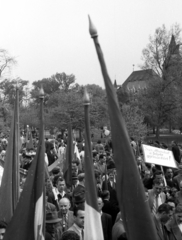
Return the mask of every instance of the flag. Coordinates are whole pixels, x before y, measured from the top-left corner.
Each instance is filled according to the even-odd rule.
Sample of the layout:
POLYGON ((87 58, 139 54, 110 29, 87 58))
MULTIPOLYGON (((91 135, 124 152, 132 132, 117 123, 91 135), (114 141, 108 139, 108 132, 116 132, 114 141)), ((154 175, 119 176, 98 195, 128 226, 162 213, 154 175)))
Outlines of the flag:
POLYGON ((131 148, 129 139, 125 123, 121 113, 117 99, 116 92, 108 74, 104 58, 98 39, 97 32, 89 17, 90 29, 90 34, 94 41, 104 80, 106 89, 108 104, 108 108, 110 119, 112 136, 112 140, 114 149, 114 159, 116 167, 117 173, 117 179, 116 183, 117 193, 118 200, 122 217, 127 235, 127 239, 131 240, 135 239, 136 240, 152 240, 157 239, 156 231, 152 220, 151 215, 148 204, 146 200, 145 195, 144 188, 139 175, 137 167, 135 158, 133 152, 131 148))
POLYGON ((71 187, 72 185, 72 161, 74 154, 73 143, 73 139, 72 126, 70 121, 68 131, 67 145, 66 150, 66 158, 63 164, 63 174, 65 182, 67 187, 71 187))
POLYGON ((101 221, 101 215, 98 210, 97 197, 95 182, 94 171, 92 156, 91 144, 90 129, 89 107, 89 96, 85 89, 84 95, 85 121, 85 183, 86 193, 85 214, 84 235, 84 240, 103 240, 103 233, 101 221))
POLYGON ((19 199, 19 138, 20 140, 19 131, 19 91, 20 90, 16 89, 16 97, 14 107, 14 111, 13 118, 11 124, 11 126, 10 135, 6 152, 4 167, 4 173, 3 173, 1 185, 0 190, 0 220, 5 220, 8 224, 14 212, 18 201, 19 199))
POLYGON ((14 214, 7 228, 5 233, 4 240, 45 240, 44 234, 45 224, 45 195, 44 190, 45 186, 45 160, 44 162, 45 154, 44 131, 43 103, 43 89, 40 96, 41 100, 41 117, 40 126, 39 141, 36 155, 29 169, 26 181, 14 214))

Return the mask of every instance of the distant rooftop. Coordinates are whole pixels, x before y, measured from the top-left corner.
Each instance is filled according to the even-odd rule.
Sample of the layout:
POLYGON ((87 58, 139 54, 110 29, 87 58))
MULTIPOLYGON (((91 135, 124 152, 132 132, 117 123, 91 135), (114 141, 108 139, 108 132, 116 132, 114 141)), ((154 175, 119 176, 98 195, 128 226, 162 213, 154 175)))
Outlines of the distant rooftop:
POLYGON ((148 70, 143 70, 133 71, 130 75, 125 81, 122 85, 123 88, 127 90, 132 90, 134 87, 136 90, 139 89, 146 88, 147 86, 147 82, 150 80, 155 79, 159 79, 160 81, 160 77, 151 69, 146 69, 148 70))

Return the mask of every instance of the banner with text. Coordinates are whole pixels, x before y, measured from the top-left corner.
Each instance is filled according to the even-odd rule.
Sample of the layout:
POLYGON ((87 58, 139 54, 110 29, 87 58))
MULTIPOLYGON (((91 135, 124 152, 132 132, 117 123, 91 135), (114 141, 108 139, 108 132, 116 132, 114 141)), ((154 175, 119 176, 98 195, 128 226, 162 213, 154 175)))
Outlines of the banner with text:
POLYGON ((142 144, 143 149, 144 157, 145 162, 154 164, 169 167, 174 168, 178 168, 174 159, 174 157, 172 151, 159 148, 158 148, 151 146, 142 144))

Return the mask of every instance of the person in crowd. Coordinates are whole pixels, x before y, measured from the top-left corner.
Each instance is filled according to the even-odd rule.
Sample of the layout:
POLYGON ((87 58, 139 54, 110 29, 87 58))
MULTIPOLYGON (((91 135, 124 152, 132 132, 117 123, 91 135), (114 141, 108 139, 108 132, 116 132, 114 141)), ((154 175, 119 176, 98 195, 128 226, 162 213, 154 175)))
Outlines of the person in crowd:
POLYGON ((75 232, 70 230, 65 232, 62 234, 62 236, 61 240, 80 240, 80 238, 78 234, 75 232))
POLYGON ((178 204, 175 210, 175 211, 173 219, 168 223, 166 225, 167 227, 169 240, 181 240, 182 238, 182 205, 178 204))
POLYGON ((56 210, 56 206, 53 204, 49 202, 48 201, 48 197, 49 193, 47 189, 46 190, 45 196, 46 194, 45 199, 45 209, 46 213, 53 212, 57 211, 56 210))
POLYGON ((143 161, 141 156, 140 156, 138 157, 137 158, 137 165, 140 176, 143 178, 145 171, 146 170, 147 170, 145 165, 143 161))
POLYGON ((74 213, 74 221, 73 225, 66 231, 72 231, 78 234, 80 238, 80 240, 84 240, 84 226, 85 210, 84 205, 79 205, 81 206, 75 206, 73 211, 74 213))
POLYGON ((71 206, 70 200, 67 198, 62 198, 59 202, 59 207, 60 211, 58 212, 58 216, 61 220, 62 233, 63 232, 64 232, 73 225, 74 220, 73 213, 73 212, 69 210, 71 206))
POLYGON ((72 173, 76 174, 77 176, 80 172, 78 167, 79 165, 79 161, 77 160, 73 160, 72 163, 72 173))
POLYGON ((171 149, 173 153, 175 159, 179 164, 181 160, 180 157, 181 159, 180 152, 179 148, 176 142, 174 141, 171 142, 172 149, 171 149))
POLYGON ((85 197, 84 198, 85 194, 85 175, 86 174, 82 173, 78 175, 78 178, 79 182, 75 189, 73 191, 72 196, 73 206, 76 201, 75 198, 77 197, 75 196, 79 196, 81 195, 84 199, 85 197))
POLYGON ((99 212, 101 215, 102 228, 103 230, 104 240, 111 240, 112 238, 112 219, 111 215, 107 214, 103 212, 102 211, 103 206, 104 204, 102 200, 102 198, 98 197, 97 202, 98 204, 98 208, 99 212))
POLYGON ((156 178, 157 179, 162 182, 163 182, 163 176, 162 171, 158 170, 154 172, 153 175, 154 176, 151 176, 148 180, 147 182, 146 180, 144 187, 148 189, 152 189, 153 187, 153 182, 156 178))
POLYGON ((177 204, 182 204, 182 180, 179 184, 180 191, 177 192, 175 196, 175 197, 177 204))
MULTIPOLYGON (((110 194, 110 202, 115 205, 117 206, 118 204, 116 190, 116 185, 114 175, 114 170, 112 169, 110 170, 108 170, 108 181, 107 179, 108 190, 110 194)), ((104 184, 104 181, 102 186, 104 186, 105 182, 104 184)))
POLYGON ((167 186, 171 187, 169 188, 176 187, 176 183, 173 181, 173 174, 174 176, 173 171, 171 168, 167 168, 166 171, 166 175, 165 175, 167 186))
POLYGON ((60 226, 60 222, 61 220, 62 219, 58 218, 58 212, 56 211, 54 212, 48 212, 46 215, 46 223, 45 227, 46 233, 46 238, 51 238, 51 240, 59 240, 61 237, 62 231, 60 226))
POLYGON ((95 146, 96 151, 99 153, 103 153, 104 151, 104 146, 101 142, 101 140, 98 140, 96 145, 95 146))
POLYGON ((7 225, 8 224, 4 221, 0 221, 0 240, 2 240, 4 237, 6 231, 7 225))
POLYGON ((168 236, 167 231, 165 224, 170 220, 173 214, 173 212, 172 207, 165 203, 164 203, 160 205, 155 215, 153 215, 153 218, 154 224, 156 228, 157 235, 159 240, 165 240, 167 236, 168 236))
POLYGON ((164 203, 165 203, 166 199, 166 195, 162 192, 163 188, 163 184, 159 179, 155 179, 153 183, 153 189, 148 191, 149 195, 149 205, 152 213, 155 215, 159 206, 164 203))
POLYGON ((101 196, 102 190, 102 181, 100 172, 99 172, 95 170, 95 179, 96 187, 97 195, 100 196, 101 196))
POLYGON ((65 181, 62 177, 59 177, 57 181, 56 187, 55 190, 56 199, 58 199, 58 201, 63 198, 65 198, 63 197, 69 198, 69 195, 66 193, 65 188, 66 188, 65 181))
POLYGON ((182 165, 181 163, 178 167, 179 171, 178 169, 178 175, 173 178, 174 183, 175 181, 176 187, 179 191, 180 189, 180 183, 182 180, 182 165))
POLYGON ((112 229, 112 240, 119 240, 117 239, 123 240, 127 240, 126 232, 125 230, 123 221, 121 217, 119 217, 119 218, 115 223, 112 229))
POLYGON ((101 173, 102 176, 105 172, 106 164, 106 158, 104 154, 100 154, 99 157, 99 161, 97 162, 96 163, 94 166, 95 169, 101 173))
POLYGON ((176 203, 174 198, 169 198, 171 199, 167 199, 166 202, 166 203, 172 207, 173 213, 175 212, 176 204, 176 203))
POLYGON ((73 172, 72 175, 72 189, 75 189, 78 185, 79 183, 77 174, 73 172))

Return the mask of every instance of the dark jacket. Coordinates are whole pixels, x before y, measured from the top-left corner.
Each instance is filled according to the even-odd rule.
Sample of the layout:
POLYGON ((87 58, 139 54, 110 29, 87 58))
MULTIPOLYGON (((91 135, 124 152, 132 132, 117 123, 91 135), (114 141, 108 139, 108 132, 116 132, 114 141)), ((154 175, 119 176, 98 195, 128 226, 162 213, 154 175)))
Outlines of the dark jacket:
POLYGON ((102 226, 103 230, 104 240, 112 240, 112 217, 108 214, 102 212, 101 218, 102 226))
POLYGON ((112 219, 112 225, 114 225, 116 218, 117 215, 119 211, 120 211, 118 206, 114 204, 113 205, 110 201, 106 200, 103 200, 104 205, 102 209, 103 212, 108 214, 111 215, 112 219))

